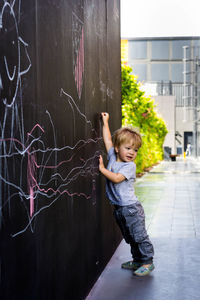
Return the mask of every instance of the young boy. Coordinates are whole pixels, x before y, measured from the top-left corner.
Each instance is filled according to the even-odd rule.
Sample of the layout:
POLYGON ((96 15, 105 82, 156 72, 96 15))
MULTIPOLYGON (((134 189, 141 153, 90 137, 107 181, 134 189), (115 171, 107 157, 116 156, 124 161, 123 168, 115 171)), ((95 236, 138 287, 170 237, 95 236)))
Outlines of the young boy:
POLYGON ((134 275, 141 276, 147 275, 154 269, 153 258, 154 253, 153 246, 147 234, 145 227, 145 217, 143 208, 141 204, 138 200, 135 194, 133 185, 136 177, 136 167, 134 161, 137 155, 138 150, 141 146, 142 142, 141 137, 138 133, 131 129, 126 127, 120 129, 115 132, 113 142, 112 139, 109 127, 109 113, 101 113, 103 124, 103 139, 108 155, 108 166, 105 168, 102 157, 99 158, 99 170, 107 179, 106 190, 106 194, 111 203, 114 207, 114 216, 119 227, 126 242, 130 244, 133 260, 122 264, 122 268, 133 270, 134 275))

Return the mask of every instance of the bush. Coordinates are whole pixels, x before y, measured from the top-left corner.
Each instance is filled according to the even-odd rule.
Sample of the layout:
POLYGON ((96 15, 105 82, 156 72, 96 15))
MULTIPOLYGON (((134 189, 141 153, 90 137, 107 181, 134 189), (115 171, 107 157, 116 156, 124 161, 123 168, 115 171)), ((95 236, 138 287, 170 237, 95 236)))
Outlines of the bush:
POLYGON ((122 125, 125 126, 130 125, 138 129, 142 136, 143 144, 138 153, 136 160, 137 169, 137 173, 141 172, 146 168, 151 166, 159 161, 163 159, 163 145, 165 137, 168 131, 166 125, 164 121, 157 113, 154 109, 155 107, 154 101, 151 97, 147 97, 144 92, 140 89, 140 83, 137 82, 137 76, 131 74, 132 70, 129 66, 122 66, 122 125))

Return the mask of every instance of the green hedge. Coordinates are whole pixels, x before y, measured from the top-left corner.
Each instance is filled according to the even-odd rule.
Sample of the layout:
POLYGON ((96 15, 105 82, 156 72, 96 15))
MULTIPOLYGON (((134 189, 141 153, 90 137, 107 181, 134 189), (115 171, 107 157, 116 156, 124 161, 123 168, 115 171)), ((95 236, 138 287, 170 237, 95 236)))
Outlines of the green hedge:
POLYGON ((143 144, 138 153, 136 160, 137 169, 137 173, 141 172, 146 168, 151 166, 159 161, 163 159, 163 145, 165 137, 168 131, 166 125, 164 121, 157 113, 154 109, 155 107, 154 101, 151 97, 147 97, 144 92, 140 89, 140 83, 137 82, 137 76, 131 74, 132 70, 129 66, 122 65, 122 125, 125 126, 131 125, 133 127, 138 129, 142 136, 143 144))

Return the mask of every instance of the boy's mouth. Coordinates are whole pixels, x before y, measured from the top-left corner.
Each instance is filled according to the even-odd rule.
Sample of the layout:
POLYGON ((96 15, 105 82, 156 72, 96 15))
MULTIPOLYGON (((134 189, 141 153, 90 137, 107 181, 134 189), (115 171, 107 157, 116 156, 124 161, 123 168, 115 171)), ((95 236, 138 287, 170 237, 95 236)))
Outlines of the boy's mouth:
POLYGON ((128 161, 129 160, 132 160, 134 158, 131 156, 127 156, 128 161))

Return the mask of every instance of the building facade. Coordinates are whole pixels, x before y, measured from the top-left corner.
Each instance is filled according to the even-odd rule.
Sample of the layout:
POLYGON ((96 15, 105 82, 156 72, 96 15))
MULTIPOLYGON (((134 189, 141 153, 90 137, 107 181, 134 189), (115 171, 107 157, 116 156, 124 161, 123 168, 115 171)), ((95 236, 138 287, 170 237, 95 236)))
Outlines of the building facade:
POLYGON ((192 152, 193 156, 200 155, 199 131, 199 117, 200 99, 199 95, 200 83, 200 75, 199 77, 200 65, 199 61, 200 55, 200 37, 167 37, 163 38, 149 38, 123 39, 122 45, 123 49, 123 53, 122 62, 127 64, 133 69, 133 73, 138 76, 138 81, 142 82, 142 87, 146 93, 154 97, 158 112, 162 115, 166 122, 169 131, 163 147, 170 148, 171 152, 181 154, 187 149, 187 144, 191 145, 192 152), (171 108, 174 104, 174 109, 171 108))

